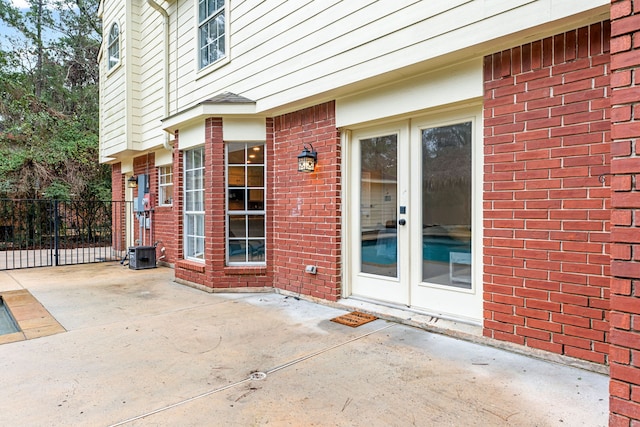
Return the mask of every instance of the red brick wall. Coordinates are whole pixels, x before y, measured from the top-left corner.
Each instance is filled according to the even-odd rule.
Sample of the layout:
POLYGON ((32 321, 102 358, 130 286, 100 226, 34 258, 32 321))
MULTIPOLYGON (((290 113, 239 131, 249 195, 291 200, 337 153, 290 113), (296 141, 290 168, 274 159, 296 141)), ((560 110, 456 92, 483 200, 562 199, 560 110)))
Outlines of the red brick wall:
MULTIPOLYGON (((133 218, 133 231, 134 239, 138 244, 150 246, 158 243, 157 254, 158 259, 162 254, 160 247, 165 249, 163 262, 172 263, 176 261, 176 238, 177 226, 175 222, 174 208, 171 206, 158 206, 158 169, 155 165, 155 153, 148 153, 134 158, 133 163, 133 175, 137 176, 145 174, 149 175, 150 185, 150 193, 152 209, 148 214, 151 221, 151 229, 142 229, 142 235, 138 218, 134 213, 133 218)), ((138 190, 133 190, 133 199, 137 198, 138 190)))
POLYGON ((126 212, 124 199, 125 183, 124 177, 121 172, 121 163, 112 164, 111 179, 111 185, 112 193, 111 200, 114 202, 112 206, 112 246, 115 251, 121 251, 123 256, 127 249, 126 244, 126 223, 125 218, 126 212))
MULTIPOLYGON (((175 222, 174 204, 170 206, 158 206, 159 194, 159 189, 158 185, 159 177, 159 168, 155 167, 153 173, 155 176, 155 185, 151 191, 155 194, 153 218, 153 238, 154 242, 158 242, 157 255, 159 258, 162 254, 161 248, 165 247, 165 257, 162 261, 168 263, 175 263, 177 254, 176 247, 176 237, 178 233, 178 223, 175 222)), ((173 173, 174 187, 176 182, 175 166, 174 167, 173 173)), ((174 156, 177 150, 173 150, 174 156)))
POLYGON ((183 188, 183 154, 179 147, 179 133, 177 130, 174 135, 173 176, 174 189, 173 210, 173 220, 175 233, 174 238, 174 246, 173 246, 176 277, 178 277, 178 272, 180 269, 177 262, 183 259, 183 250, 184 246, 183 237, 183 205, 184 201, 183 188))
POLYGON ((610 275, 609 244, 610 192, 608 179, 605 185, 598 180, 599 175, 609 171, 610 131, 609 108, 609 23, 603 22, 494 54, 485 58, 485 78, 484 123, 485 127, 484 250, 484 334, 490 337, 599 363, 607 363, 608 316, 610 275))
MULTIPOLYGON (((152 202, 152 206, 155 206, 157 197, 157 171, 155 167, 155 153, 148 153, 133 159, 133 176, 148 175, 150 180, 149 188, 152 202)), ((134 240, 135 244, 149 246, 153 245, 155 241, 155 237, 153 234, 153 228, 140 227, 140 223, 138 220, 138 216, 134 214, 133 230, 134 240)), ((133 191, 134 199, 137 198, 139 187, 133 191)), ((151 216, 151 224, 154 220, 153 214, 147 214, 151 216)))
POLYGON ((611 38, 612 136, 611 188, 612 192, 611 272, 613 277, 611 286, 610 339, 610 426, 636 426, 640 418, 640 320, 640 212, 640 187, 638 183, 640 168, 640 60, 640 0, 613 0, 611 8, 611 38))
POLYGON ((178 227, 174 220, 175 217, 172 206, 157 206, 154 208, 153 219, 153 238, 154 242, 158 242, 157 256, 161 257, 161 248, 165 247, 165 258, 160 261, 170 263, 174 263, 176 259, 176 241, 177 229, 178 227))
POLYGON ((274 287, 332 301, 339 299, 341 286, 341 224, 341 172, 340 168, 341 156, 340 138, 335 124, 335 102, 330 102, 274 118, 275 145, 270 160, 274 171, 273 196, 269 203, 272 208, 273 222, 273 247, 271 260, 274 270, 274 287), (309 174, 297 172, 297 157, 302 150, 304 143, 311 143, 318 154, 318 162, 315 172, 309 174), (317 275, 305 273, 305 265, 317 265, 317 275))

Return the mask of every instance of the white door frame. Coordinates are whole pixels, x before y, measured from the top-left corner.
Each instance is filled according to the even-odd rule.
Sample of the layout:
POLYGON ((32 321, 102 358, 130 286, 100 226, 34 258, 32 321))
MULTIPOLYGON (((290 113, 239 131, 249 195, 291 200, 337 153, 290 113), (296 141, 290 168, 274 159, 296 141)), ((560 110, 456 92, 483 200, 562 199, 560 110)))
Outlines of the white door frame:
MULTIPOLYGON (((412 119, 411 132, 413 141, 412 148, 417 149, 419 145, 420 134, 422 129, 445 126, 465 122, 472 122, 471 216, 472 265, 471 276, 472 289, 467 289, 422 282, 420 275, 422 259, 417 257, 412 258, 411 306, 439 317, 450 317, 475 323, 481 322, 483 315, 483 279, 482 275, 483 223, 483 161, 482 116, 481 105, 455 111, 419 117, 412 119)), ((421 167, 421 156, 414 151, 411 157, 414 186, 414 198, 420 193, 421 167)), ((421 203, 413 203, 411 209, 411 218, 414 220, 414 230, 421 226, 415 222, 421 219, 421 203)), ((422 242, 415 238, 411 243, 411 252, 422 251, 422 242)))
MULTIPOLYGON (((442 126, 467 120, 473 120, 472 177, 472 290, 458 290, 442 286, 419 283, 418 266, 420 262, 416 257, 410 258, 410 253, 415 252, 421 243, 414 238, 409 244, 409 254, 403 254, 411 266, 401 267, 399 258, 398 272, 399 278, 406 286, 405 294, 399 298, 383 299, 384 303, 406 305, 415 310, 442 317, 453 318, 475 323, 482 322, 482 224, 483 159, 482 114, 481 104, 477 103, 470 107, 427 115, 416 115, 399 122, 363 127, 361 126, 342 131, 341 136, 343 151, 343 228, 342 232, 343 252, 343 283, 342 298, 354 296, 353 281, 355 265, 360 253, 356 244, 359 231, 359 204, 354 201, 354 197, 359 197, 359 192, 354 186, 359 177, 359 167, 353 167, 360 159, 354 159, 354 133, 357 137, 378 132, 385 129, 403 128, 407 131, 399 136, 399 148, 403 144, 411 146, 408 165, 398 163, 405 173, 409 170, 410 181, 403 184, 407 191, 415 197, 420 188, 415 186, 419 181, 410 171, 420 171, 420 157, 415 151, 420 144, 412 141, 421 126, 442 126), (433 299, 435 305, 421 303, 417 305, 414 293, 426 289, 433 299), (457 304, 455 294, 461 294, 470 301, 462 313, 453 306, 457 304), (412 275, 407 283, 405 275, 412 275)), ((412 226, 415 231, 420 212, 420 203, 399 199, 399 204, 408 206, 408 221, 414 220, 412 226)), ((404 233, 407 240, 410 227, 404 227, 404 233)), ((399 239, 403 239, 403 229, 399 227, 399 239)))
MULTIPOLYGON (((350 283, 352 293, 367 297, 362 292, 365 282, 369 298, 399 304, 406 305, 410 302, 409 287, 404 285, 409 282, 409 245, 397 245, 398 254, 397 259, 397 277, 394 278, 361 272, 355 267, 360 259, 361 245, 355 243, 360 241, 361 234, 360 221, 360 203, 354 200, 360 198, 360 174, 354 171, 360 171, 360 158, 352 155, 360 140, 384 135, 397 134, 397 182, 395 214, 395 221, 406 220, 408 212, 402 213, 398 210, 400 206, 407 206, 409 191, 409 175, 404 171, 400 172, 400 166, 409 168, 409 122, 405 120, 378 126, 369 127, 353 131, 348 149, 351 153, 349 167, 351 172, 348 176, 349 181, 345 183, 352 198, 350 202, 351 208, 349 219, 349 233, 346 241, 349 242, 350 258, 353 263, 349 268, 350 275, 346 278, 350 283)), ((404 226, 396 226, 396 238, 398 242, 408 241, 408 228, 404 226)))

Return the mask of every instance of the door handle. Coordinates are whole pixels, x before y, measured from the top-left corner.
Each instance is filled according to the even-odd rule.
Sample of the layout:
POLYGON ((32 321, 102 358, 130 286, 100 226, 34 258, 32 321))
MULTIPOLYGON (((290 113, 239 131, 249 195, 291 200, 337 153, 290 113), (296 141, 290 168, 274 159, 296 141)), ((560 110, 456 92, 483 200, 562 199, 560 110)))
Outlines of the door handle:
POLYGON ((404 219, 400 219, 398 222, 398 224, 402 226, 406 225, 406 220, 404 219))

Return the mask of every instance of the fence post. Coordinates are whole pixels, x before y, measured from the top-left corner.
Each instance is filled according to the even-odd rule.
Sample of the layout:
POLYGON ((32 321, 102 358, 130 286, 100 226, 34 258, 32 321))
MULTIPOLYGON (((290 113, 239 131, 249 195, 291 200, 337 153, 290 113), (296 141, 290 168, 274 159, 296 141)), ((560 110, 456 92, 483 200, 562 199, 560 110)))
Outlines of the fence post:
POLYGON ((58 200, 53 200, 54 214, 54 246, 53 251, 54 249, 54 265, 57 266, 59 265, 59 222, 60 220, 59 215, 59 211, 58 200))

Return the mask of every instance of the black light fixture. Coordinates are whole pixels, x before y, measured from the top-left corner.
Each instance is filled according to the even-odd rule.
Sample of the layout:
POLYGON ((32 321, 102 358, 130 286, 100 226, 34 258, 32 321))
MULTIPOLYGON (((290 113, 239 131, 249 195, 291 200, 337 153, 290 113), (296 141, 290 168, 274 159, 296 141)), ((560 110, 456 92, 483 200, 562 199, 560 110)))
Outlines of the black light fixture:
POLYGON ((317 160, 317 152, 313 148, 312 144, 304 144, 303 149, 300 155, 298 155, 298 172, 305 172, 307 173, 314 172, 317 160))
POLYGON ((137 178, 136 176, 132 176, 127 180, 127 184, 128 188, 137 188, 137 178))

